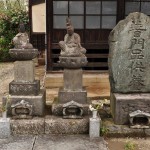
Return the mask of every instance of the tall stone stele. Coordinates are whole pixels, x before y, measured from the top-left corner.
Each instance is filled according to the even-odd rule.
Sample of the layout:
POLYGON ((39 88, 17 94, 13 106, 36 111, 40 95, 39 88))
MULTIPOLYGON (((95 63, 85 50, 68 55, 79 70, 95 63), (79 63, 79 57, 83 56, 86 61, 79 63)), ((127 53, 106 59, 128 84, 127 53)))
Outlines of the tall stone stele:
POLYGON ((136 12, 128 15, 126 19, 119 22, 116 26, 111 32, 109 36, 109 47, 110 51, 109 56, 109 69, 111 89, 111 109, 112 115, 116 124, 128 124, 131 119, 132 121, 132 126, 139 124, 149 124, 149 118, 146 117, 149 116, 144 114, 150 113, 150 17, 142 13, 136 12), (138 114, 132 119, 128 116, 134 116, 131 114, 138 114), (141 114, 138 113, 141 112, 141 114))
MULTIPOLYGON (((44 114, 45 100, 45 91, 44 89, 40 89, 40 82, 39 80, 35 80, 35 76, 34 71, 35 67, 34 63, 32 59, 38 56, 38 50, 33 48, 32 44, 29 43, 29 39, 28 35, 25 31, 25 29, 24 24, 20 24, 19 29, 19 33, 13 38, 13 42, 15 46, 14 48, 9 50, 10 56, 16 60, 14 63, 14 79, 9 85, 9 93, 10 95, 8 105, 8 114, 12 115, 15 118, 30 118, 33 116, 41 116, 44 114)), ((8 98, 5 95, 3 98, 3 104, 5 104, 8 98)))
POLYGON ((82 67, 86 66, 87 62, 87 59, 85 55, 86 51, 86 49, 81 46, 80 41, 80 36, 76 33, 74 33, 74 29, 72 24, 70 18, 66 18, 67 33, 64 38, 64 41, 60 41, 59 44, 61 50, 59 60, 59 65, 64 68, 63 79, 64 79, 64 83, 63 87, 59 89, 58 97, 58 101, 57 102, 55 101, 52 107, 52 111, 54 115, 59 115, 64 117, 62 118, 82 118, 84 114, 85 116, 87 113, 88 108, 87 97, 87 93, 85 89, 82 85, 82 67))

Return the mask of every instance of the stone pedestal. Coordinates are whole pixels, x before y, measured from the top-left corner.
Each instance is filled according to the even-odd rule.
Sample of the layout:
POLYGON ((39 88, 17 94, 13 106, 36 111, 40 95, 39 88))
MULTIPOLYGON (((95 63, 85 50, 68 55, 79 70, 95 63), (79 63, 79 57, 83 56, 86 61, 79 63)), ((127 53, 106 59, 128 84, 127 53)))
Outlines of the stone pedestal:
POLYGON ((8 138, 9 137, 11 133, 10 128, 10 120, 11 119, 7 118, 6 119, 0 118, 0 139, 8 138))
POLYGON ((59 89, 58 98, 57 102, 55 101, 52 106, 52 113, 55 115, 61 116, 61 115, 65 118, 72 118, 76 119, 83 118, 82 116, 84 116, 88 114, 87 112, 89 104, 87 101, 87 93, 85 89, 82 85, 82 72, 83 72, 81 67, 86 65, 87 63, 87 59, 84 55, 84 57, 60 57, 59 60, 60 60, 59 62, 62 67, 64 67, 64 72, 63 76, 64 82, 64 86, 59 89))
MULTIPOLYGON (((9 92, 10 96, 9 97, 9 101, 7 105, 8 109, 8 114, 13 116, 15 118, 30 118, 33 116, 40 116, 44 115, 45 99, 45 89, 40 89, 40 81, 35 79, 34 67, 35 67, 34 63, 32 59, 36 57, 38 53, 38 49, 12 49, 9 51, 11 56, 17 60, 14 64, 14 79, 9 85, 9 92)), ((3 104, 5 105, 7 100, 7 96, 3 96, 3 104)))
POLYGON ((96 117, 98 118, 90 118, 89 132, 89 136, 92 138, 98 138, 100 135, 100 118, 96 117))
MULTIPOLYGON (((126 94, 114 93, 112 94, 111 95, 111 112, 114 119, 115 124, 121 125, 125 124, 129 124, 129 114, 134 112, 138 110, 148 113, 150 113, 150 94, 145 93, 137 94, 126 94)), ((142 121, 145 117, 142 117, 141 115, 141 117, 142 121)))

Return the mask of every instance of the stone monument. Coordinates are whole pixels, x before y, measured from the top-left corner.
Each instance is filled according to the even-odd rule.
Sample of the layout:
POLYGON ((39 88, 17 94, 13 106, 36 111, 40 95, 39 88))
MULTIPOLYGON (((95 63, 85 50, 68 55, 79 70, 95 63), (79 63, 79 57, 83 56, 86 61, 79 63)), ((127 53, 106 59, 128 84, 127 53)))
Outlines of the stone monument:
POLYGON ((111 32, 109 36, 109 51, 110 49, 109 58, 109 69, 111 89, 111 109, 112 115, 116 124, 128 124, 132 121, 131 126, 137 126, 137 124, 144 124, 144 126, 149 125, 149 115, 147 115, 150 111, 150 76, 149 78, 150 70, 150 60, 149 62, 150 56, 150 17, 142 13, 137 12, 129 14, 126 19, 119 22, 116 26, 111 32))
MULTIPOLYGON (((14 79, 9 85, 10 102, 8 104, 8 114, 12 115, 15 118, 30 118, 33 116, 41 116, 44 114, 45 100, 45 91, 44 89, 40 89, 40 82, 39 80, 35 80, 34 69, 34 63, 32 59, 36 57, 38 53, 38 50, 33 48, 32 44, 29 43, 29 38, 26 32, 25 33, 25 28, 23 24, 20 24, 19 31, 19 33, 13 38, 13 42, 15 46, 14 48, 9 50, 11 57, 15 59, 14 66, 14 79)), ((3 103, 5 104, 7 100, 6 96, 4 96, 3 99, 3 103)))
MULTIPOLYGON (((67 120, 70 119, 74 120, 79 119, 77 120, 81 119, 81 122, 88 113, 88 108, 89 104, 87 100, 87 93, 85 89, 82 85, 82 67, 86 66, 87 62, 87 59, 85 55, 86 51, 86 49, 81 46, 80 41, 80 36, 76 33, 74 33, 74 29, 72 24, 70 18, 67 18, 66 21, 67 30, 67 34, 65 36, 64 41, 60 41, 59 44, 61 50, 60 54, 59 61, 58 63, 64 68, 63 79, 64 79, 64 83, 63 87, 59 89, 58 98, 59 99, 55 100, 52 106, 52 112, 54 116, 60 116, 67 120)), ((86 121, 86 125, 87 127, 88 125, 88 121, 86 121)), ((88 132, 88 127, 87 130, 88 132)))

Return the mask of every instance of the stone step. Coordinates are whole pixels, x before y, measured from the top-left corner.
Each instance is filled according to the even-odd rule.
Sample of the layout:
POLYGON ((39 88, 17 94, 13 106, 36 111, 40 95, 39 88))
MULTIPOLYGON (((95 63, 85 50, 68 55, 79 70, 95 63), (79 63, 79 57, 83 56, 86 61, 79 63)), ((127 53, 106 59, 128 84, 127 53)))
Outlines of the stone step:
MULTIPOLYGON (((109 78, 108 73, 102 73, 90 74, 85 73, 87 74, 83 74, 83 86, 87 87, 86 88, 88 97, 93 98, 91 99, 98 98, 109 98, 110 96, 110 89, 109 78)), ((45 80, 45 84, 47 95, 47 100, 51 99, 53 97, 57 97, 58 93, 59 87, 63 86, 63 74, 61 73, 47 73, 45 80)))
MULTIPOLYGON (((91 86, 100 85, 106 87, 106 86, 109 87, 109 78, 108 73, 99 73, 93 74, 87 73, 89 74, 85 73, 87 74, 83 74, 83 86, 91 86)), ((63 84, 63 73, 47 73, 45 80, 45 87, 48 88, 57 87, 61 87, 63 84)))

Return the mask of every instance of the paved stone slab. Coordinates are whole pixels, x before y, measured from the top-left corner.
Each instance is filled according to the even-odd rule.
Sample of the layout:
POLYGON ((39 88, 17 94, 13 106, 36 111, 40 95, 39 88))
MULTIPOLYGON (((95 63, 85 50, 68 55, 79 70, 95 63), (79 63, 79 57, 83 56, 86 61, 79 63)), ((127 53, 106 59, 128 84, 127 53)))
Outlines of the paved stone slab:
POLYGON ((16 136, 14 136, 7 139, 5 139, 1 140, 0 138, 0 150, 32 150, 35 139, 35 137, 31 136, 18 136, 20 137, 16 136))
POLYGON ((109 38, 109 45, 110 49, 109 58, 109 66, 110 80, 111 88, 112 92, 129 93, 150 92, 150 80, 149 76, 150 72, 150 60, 149 62, 150 54, 150 48, 149 50, 150 44, 149 36, 150 30, 150 17, 142 13, 136 12, 135 13, 131 13, 125 20, 120 21, 117 25, 111 32, 109 38))
POLYGON ((90 139, 88 135, 66 135, 68 136, 62 135, 54 135, 48 136, 42 135, 44 136, 39 136, 36 140, 33 150, 108 150, 106 144, 106 143, 103 139, 103 138, 90 139))

